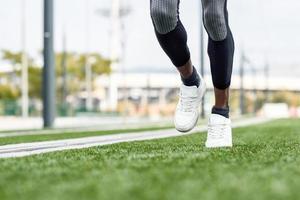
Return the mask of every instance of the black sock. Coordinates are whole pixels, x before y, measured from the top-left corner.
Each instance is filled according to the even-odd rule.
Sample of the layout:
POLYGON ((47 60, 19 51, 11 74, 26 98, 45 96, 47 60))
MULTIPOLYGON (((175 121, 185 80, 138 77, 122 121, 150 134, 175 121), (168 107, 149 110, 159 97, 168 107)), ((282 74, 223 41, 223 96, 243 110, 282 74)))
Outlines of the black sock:
POLYGON ((229 107, 225 108, 218 108, 214 106, 212 109, 212 114, 217 114, 223 116, 227 118, 229 118, 229 107))
POLYGON ((181 79, 184 85, 187 86, 195 86, 199 87, 200 83, 200 78, 195 67, 193 67, 193 73, 187 78, 185 78, 181 77, 181 79))

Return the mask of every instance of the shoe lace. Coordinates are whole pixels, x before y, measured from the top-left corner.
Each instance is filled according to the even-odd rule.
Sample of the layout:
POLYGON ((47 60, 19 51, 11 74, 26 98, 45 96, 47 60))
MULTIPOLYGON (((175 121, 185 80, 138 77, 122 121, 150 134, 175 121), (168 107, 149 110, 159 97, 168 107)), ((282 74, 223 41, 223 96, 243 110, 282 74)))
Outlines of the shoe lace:
POLYGON ((180 99, 179 104, 180 104, 179 109, 180 111, 185 112, 192 112, 195 108, 195 103, 193 102, 195 102, 197 98, 195 97, 187 97, 180 95, 180 99))
POLYGON ((226 125, 224 124, 220 124, 216 125, 212 125, 214 126, 210 125, 208 127, 208 133, 209 133, 208 135, 209 139, 215 140, 217 139, 221 139, 225 137, 225 133, 226 125))

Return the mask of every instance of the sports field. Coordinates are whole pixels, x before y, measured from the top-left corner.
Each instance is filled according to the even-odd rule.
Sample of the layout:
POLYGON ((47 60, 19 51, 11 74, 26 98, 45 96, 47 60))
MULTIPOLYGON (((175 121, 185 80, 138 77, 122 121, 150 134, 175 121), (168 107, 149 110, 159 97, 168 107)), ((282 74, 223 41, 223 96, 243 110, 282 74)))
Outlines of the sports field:
POLYGON ((126 199, 130 200, 157 199, 167 199, 171 200, 182 199, 250 199, 299 199, 300 193, 300 120, 279 120, 260 125, 238 128, 234 130, 234 139, 235 147, 231 149, 218 149, 212 150, 204 148, 205 135, 200 133, 179 137, 141 142, 123 143, 93 148, 52 153, 21 158, 5 159, 0 160, 0 200, 13 199, 23 200, 48 199, 81 200, 86 199, 126 199))

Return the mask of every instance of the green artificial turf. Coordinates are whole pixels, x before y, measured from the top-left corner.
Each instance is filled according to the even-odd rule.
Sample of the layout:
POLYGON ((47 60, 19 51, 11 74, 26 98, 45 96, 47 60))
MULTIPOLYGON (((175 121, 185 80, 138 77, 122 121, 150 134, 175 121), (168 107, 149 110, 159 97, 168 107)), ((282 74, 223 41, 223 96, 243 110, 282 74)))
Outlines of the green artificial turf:
POLYGON ((257 200, 300 199, 300 120, 281 120, 261 125, 234 129, 234 149, 204 149, 205 134, 195 134, 187 136, 140 142, 117 144, 81 150, 74 150, 45 154, 22 158, 0 159, 0 199, 32 200, 39 199, 48 200, 52 199, 69 200, 93 200, 97 199, 106 200, 120 199, 125 200, 156 200, 165 199, 169 200, 198 199, 208 200, 212 199, 221 200, 257 200))
POLYGON ((169 129, 173 127, 171 126, 164 126, 162 127, 158 126, 156 127, 147 127, 141 128, 123 129, 109 130, 93 131, 87 131, 70 133, 70 132, 65 133, 51 134, 44 134, 26 135, 18 136, 4 137, 0 138, 0 145, 15 144, 19 143, 32 142, 44 141, 55 140, 67 139, 78 138, 94 136, 107 135, 112 134, 127 133, 134 132, 151 131, 169 129))

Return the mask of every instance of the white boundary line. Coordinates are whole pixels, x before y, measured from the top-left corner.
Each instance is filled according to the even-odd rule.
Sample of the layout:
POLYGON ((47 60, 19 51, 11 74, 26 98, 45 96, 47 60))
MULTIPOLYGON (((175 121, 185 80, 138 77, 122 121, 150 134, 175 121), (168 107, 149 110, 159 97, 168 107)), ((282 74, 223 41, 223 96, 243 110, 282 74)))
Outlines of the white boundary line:
MULTIPOLYGON (((51 152, 73 149, 80 149, 92 147, 96 146, 100 146, 118 143, 149 140, 180 136, 188 135, 193 133, 205 131, 207 127, 199 127, 188 133, 179 133, 174 129, 151 131, 147 131, 143 132, 133 133, 117 134, 100 136, 88 137, 81 138, 60 140, 29 143, 15 144, 0 146, 0 158, 4 158, 21 157, 51 152)), ((253 118, 251 119, 247 119, 233 124, 233 127, 239 127, 256 124, 264 123, 271 120, 263 118, 253 118)))
POLYGON ((118 124, 103 126, 84 127, 72 128, 62 128, 45 130, 41 129, 42 130, 26 130, 22 131, 6 132, 0 133, 0 138, 13 137, 19 136, 38 135, 47 135, 58 134, 73 133, 90 132, 105 131, 109 131, 116 130, 116 127, 121 127, 117 129, 120 131, 130 129, 138 129, 157 128, 163 128, 171 125, 172 124, 171 120, 169 123, 143 123, 139 125, 135 124, 118 124))

